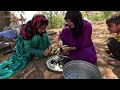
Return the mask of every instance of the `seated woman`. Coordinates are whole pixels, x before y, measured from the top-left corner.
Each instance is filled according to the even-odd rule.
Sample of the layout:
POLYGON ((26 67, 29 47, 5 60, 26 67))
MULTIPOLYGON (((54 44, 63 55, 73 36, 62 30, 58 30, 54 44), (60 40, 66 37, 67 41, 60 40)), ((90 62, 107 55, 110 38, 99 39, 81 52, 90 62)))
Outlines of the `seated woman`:
POLYGON ((58 42, 60 49, 62 46, 63 45, 67 45, 70 47, 66 49, 65 52, 67 52, 69 57, 74 60, 80 60, 87 61, 93 64, 96 64, 97 56, 96 58, 96 53, 92 40, 91 41, 92 28, 91 24, 88 21, 84 20, 83 19, 81 13, 78 11, 68 11, 66 14, 65 19, 67 22, 67 23, 63 29, 60 35, 59 36, 59 44, 58 42))
POLYGON ((16 42, 16 48, 14 53, 12 57, 0 64, 0 79, 4 79, 9 77, 20 70, 26 67, 26 66, 32 58, 34 56, 41 57, 48 56, 50 52, 49 48, 50 46, 50 41, 46 32, 46 28, 48 24, 48 21, 45 16, 41 15, 35 15, 32 20, 28 21, 27 23, 23 25, 20 31, 20 35, 17 37, 16 42))

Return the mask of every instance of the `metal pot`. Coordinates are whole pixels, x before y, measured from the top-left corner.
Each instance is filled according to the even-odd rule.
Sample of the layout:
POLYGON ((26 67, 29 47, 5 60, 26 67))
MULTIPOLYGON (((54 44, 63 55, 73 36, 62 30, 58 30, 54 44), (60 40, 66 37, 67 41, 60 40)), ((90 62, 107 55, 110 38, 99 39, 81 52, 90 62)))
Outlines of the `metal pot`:
POLYGON ((67 63, 63 66, 63 70, 62 74, 63 72, 63 77, 66 79, 101 79, 102 77, 100 72, 98 68, 94 65, 88 62, 79 60, 75 60, 71 61, 67 63))

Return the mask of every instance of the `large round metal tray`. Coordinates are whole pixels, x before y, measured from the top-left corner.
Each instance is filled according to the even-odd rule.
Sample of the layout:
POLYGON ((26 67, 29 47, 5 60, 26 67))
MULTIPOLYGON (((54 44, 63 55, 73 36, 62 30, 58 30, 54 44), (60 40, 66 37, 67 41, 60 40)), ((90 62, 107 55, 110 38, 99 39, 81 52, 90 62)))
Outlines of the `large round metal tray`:
POLYGON ((63 66, 63 75, 65 79, 101 79, 102 77, 100 72, 98 68, 94 65, 88 62, 80 60, 74 60, 72 61, 71 61, 67 63, 63 66))

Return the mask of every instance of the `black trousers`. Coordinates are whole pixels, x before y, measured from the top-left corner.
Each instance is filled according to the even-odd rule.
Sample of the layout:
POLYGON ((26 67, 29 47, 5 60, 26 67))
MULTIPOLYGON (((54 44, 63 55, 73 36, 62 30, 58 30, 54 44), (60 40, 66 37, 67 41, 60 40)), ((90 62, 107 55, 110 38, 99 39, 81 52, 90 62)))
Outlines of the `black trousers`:
POLYGON ((113 55, 116 59, 120 60, 120 42, 116 42, 118 41, 114 38, 113 37, 109 38, 108 37, 107 45, 113 55))

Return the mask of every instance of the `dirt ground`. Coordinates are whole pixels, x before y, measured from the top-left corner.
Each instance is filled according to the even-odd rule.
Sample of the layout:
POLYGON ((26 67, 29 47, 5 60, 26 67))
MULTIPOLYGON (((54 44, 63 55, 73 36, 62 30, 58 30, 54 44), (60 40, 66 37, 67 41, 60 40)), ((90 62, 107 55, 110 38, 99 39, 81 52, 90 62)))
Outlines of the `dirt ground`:
MULTIPOLYGON (((98 66, 99 69, 102 75, 102 78, 105 79, 119 79, 120 77, 120 67, 115 67, 108 65, 108 61, 113 61, 111 60, 118 62, 120 62, 116 60, 109 57, 108 56, 108 55, 103 51, 107 48, 106 43, 107 38, 111 36, 110 35, 108 31, 107 32, 107 28, 106 25, 104 21, 100 21, 102 22, 96 22, 92 23, 93 27, 92 39, 95 47, 96 49, 98 60, 97 62, 98 66)), ((47 58, 42 58, 40 59, 35 59, 30 62, 26 67, 26 68, 20 71, 9 78, 10 79, 64 79, 62 75, 62 73, 58 72, 54 72, 50 70, 46 67, 46 64, 47 58)), ((0 63, 1 63, 5 60, 11 56, 12 56, 12 53, 5 55, 4 57, 0 57, 0 63)), ((56 43, 56 38, 58 35, 57 33, 57 36, 50 37, 52 40, 53 38, 52 42, 53 44, 56 43)), ((60 29, 52 29, 48 31, 54 31, 58 33, 58 32, 62 30, 62 28, 58 28, 60 29)))

